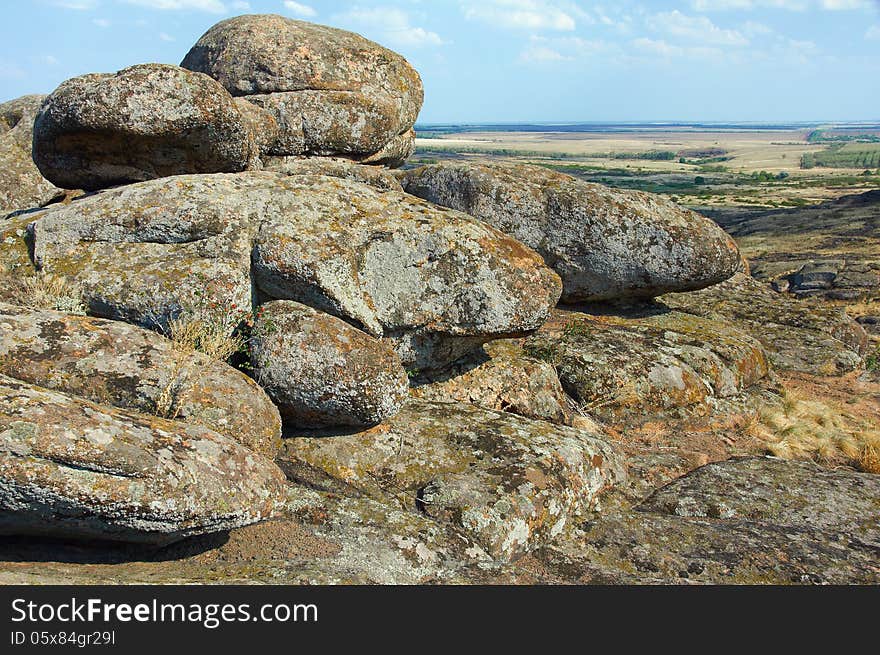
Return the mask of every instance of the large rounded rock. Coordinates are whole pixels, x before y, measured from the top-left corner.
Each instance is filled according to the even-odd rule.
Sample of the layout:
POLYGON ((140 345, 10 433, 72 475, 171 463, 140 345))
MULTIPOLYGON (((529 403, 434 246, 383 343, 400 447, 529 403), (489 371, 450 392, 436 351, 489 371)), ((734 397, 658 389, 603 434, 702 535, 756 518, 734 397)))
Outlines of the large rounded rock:
POLYGON ((254 365, 254 375, 276 403, 287 423, 301 427, 348 426, 366 427, 378 424, 397 413, 407 398, 409 385, 407 376, 397 356, 388 345, 356 329, 340 319, 291 301, 274 301, 261 306, 256 319, 251 344, 251 358, 254 365))
POLYGON ((33 127, 36 114, 46 96, 30 95, 0 104, 0 219, 15 210, 20 210, 43 205, 62 195, 63 191, 44 178, 33 162, 32 153, 33 127))
POLYGON ((257 384, 236 369, 196 352, 182 351, 160 335, 120 322, 69 315, 53 311, 27 309, 0 303, 0 373, 30 383, 82 397, 98 403, 160 416, 202 426, 229 437, 267 457, 274 457, 280 445, 281 423, 278 411, 257 384))
POLYGON ((411 131, 423 103, 423 87, 418 74, 403 57, 354 33, 273 15, 246 15, 219 22, 203 35, 182 61, 182 67, 205 73, 217 80, 233 95, 242 96, 268 110, 277 121, 281 131, 274 143, 264 146, 264 153, 276 155, 338 155, 398 166, 411 150, 411 131))
MULTIPOLYGON (((80 288, 89 314, 167 331, 170 321, 181 316, 193 317, 232 333, 251 306, 250 254, 252 240, 258 221, 254 215, 260 209, 258 197, 239 188, 248 188, 234 175, 177 176, 138 183, 81 198, 67 205, 54 207, 30 217, 29 229, 35 263, 44 273, 61 276, 80 288)), ((271 193, 271 184, 261 187, 264 194, 271 193)))
POLYGON ((273 463, 225 436, 201 427, 102 406, 0 375, 0 534, 31 535, 125 541, 162 544, 189 536, 231 529, 268 518, 283 499, 284 477, 273 463))
POLYGON ((34 132, 34 160, 44 176, 58 186, 91 190, 120 184, 188 173, 234 172, 246 169, 251 155, 252 139, 248 124, 225 89, 208 77, 179 67, 161 64, 144 64, 127 68, 115 74, 90 74, 67 80, 47 98, 36 118, 34 132))
POLYGON ((555 310, 551 319, 540 331, 525 342, 525 351, 556 366, 562 385, 581 407, 609 421, 631 413, 642 418, 649 413, 691 406, 707 406, 716 399, 737 396, 766 376, 769 371, 767 354, 758 340, 734 326, 684 313, 644 307, 640 312, 629 314, 590 314, 555 310))
POLYGON ((741 262, 735 242, 710 220, 677 205, 663 197, 642 192, 619 190, 585 182, 538 166, 511 164, 453 164, 424 167, 408 172, 402 182, 406 191, 429 201, 474 215, 538 251, 563 280, 562 302, 573 303, 627 297, 649 297, 668 292, 700 289, 724 281, 737 271, 741 262))
POLYGON ((459 403, 434 403, 412 400, 387 424, 356 434, 328 437, 289 436, 278 461, 289 477, 318 488, 350 495, 364 495, 406 508, 417 509, 441 523, 453 524, 499 560, 511 560, 551 540, 574 518, 595 507, 600 494, 625 478, 622 459, 601 434, 535 421, 459 403))
POLYGON ((464 214, 440 208, 401 193, 378 191, 374 188, 346 180, 315 176, 298 176, 279 179, 275 194, 281 195, 280 185, 284 185, 287 212, 264 221, 256 237, 253 261, 254 278, 262 291, 274 298, 295 300, 349 320, 372 335, 391 339, 405 366, 416 369, 439 368, 487 341, 533 331, 542 325, 560 293, 559 279, 531 249, 464 214))

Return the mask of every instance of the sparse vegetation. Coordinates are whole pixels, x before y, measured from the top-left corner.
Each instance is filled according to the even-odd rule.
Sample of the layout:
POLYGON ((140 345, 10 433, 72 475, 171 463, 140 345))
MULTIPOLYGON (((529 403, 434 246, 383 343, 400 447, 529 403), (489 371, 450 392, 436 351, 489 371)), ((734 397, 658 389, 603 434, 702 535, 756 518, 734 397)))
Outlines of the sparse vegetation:
POLYGON ((825 465, 849 465, 870 473, 880 473, 880 428, 864 417, 851 413, 820 400, 812 399, 797 391, 785 390, 782 396, 780 405, 762 410, 754 418, 748 429, 749 434, 766 445, 768 452, 779 457, 789 459, 810 459, 825 465))
POLYGON ((86 309, 83 302, 81 287, 67 278, 47 273, 40 272, 33 275, 13 277, 9 280, 9 291, 10 299, 16 304, 29 307, 59 311, 79 315, 86 315, 86 309))

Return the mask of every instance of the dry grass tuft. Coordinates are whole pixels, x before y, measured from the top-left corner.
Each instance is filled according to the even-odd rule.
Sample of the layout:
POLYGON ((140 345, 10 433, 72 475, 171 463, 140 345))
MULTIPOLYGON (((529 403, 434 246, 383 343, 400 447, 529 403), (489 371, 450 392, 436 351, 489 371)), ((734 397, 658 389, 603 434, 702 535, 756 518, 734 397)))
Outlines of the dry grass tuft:
POLYGON ((810 459, 826 465, 849 465, 870 473, 880 473, 880 428, 864 418, 829 405, 822 401, 809 399, 797 392, 786 389, 783 393, 781 406, 761 410, 745 428, 746 433, 763 443, 771 454, 785 459, 810 459))
POLYGON ((10 300, 16 304, 28 307, 66 312, 70 314, 85 315, 87 310, 83 303, 82 290, 80 286, 64 277, 46 273, 39 273, 34 275, 13 279, 9 291, 10 300))
POLYGON ((227 361, 236 353, 241 351, 245 344, 245 340, 240 334, 232 334, 235 326, 231 325, 225 320, 213 320, 198 316, 184 315, 170 321, 167 331, 167 335, 177 350, 185 354, 199 352, 219 361, 227 361))

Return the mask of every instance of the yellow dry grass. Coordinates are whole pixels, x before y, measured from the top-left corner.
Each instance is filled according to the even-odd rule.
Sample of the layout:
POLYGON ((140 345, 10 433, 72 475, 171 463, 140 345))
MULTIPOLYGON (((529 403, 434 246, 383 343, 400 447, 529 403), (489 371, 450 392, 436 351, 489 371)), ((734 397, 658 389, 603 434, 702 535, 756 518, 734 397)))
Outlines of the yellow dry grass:
POLYGON ((23 306, 41 309, 47 309, 80 315, 86 315, 86 309, 83 304, 81 287, 66 278, 46 273, 39 274, 13 279, 8 287, 10 300, 15 303, 23 306))
POLYGON ((848 410, 833 401, 819 400, 795 390, 784 390, 780 405, 764 409, 757 413, 746 428, 748 434, 765 445, 768 451, 775 456, 788 459, 810 459, 826 465, 849 465, 870 473, 880 473, 880 429, 872 417, 861 412, 858 407, 848 410))

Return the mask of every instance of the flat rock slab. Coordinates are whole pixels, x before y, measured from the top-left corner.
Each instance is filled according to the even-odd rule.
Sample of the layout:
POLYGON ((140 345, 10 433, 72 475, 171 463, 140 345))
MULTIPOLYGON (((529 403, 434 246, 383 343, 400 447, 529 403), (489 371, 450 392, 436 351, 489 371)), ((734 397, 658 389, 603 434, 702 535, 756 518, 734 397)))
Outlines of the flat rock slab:
POLYGON ((281 423, 278 411, 258 385, 236 369, 196 352, 182 352, 160 335, 125 323, 0 304, 0 373, 25 382, 85 398, 94 402, 200 425, 227 436, 272 459, 280 446, 281 423))
POLYGON ((649 297, 668 292, 700 289, 725 280, 738 270, 740 257, 735 243, 717 224, 656 194, 616 189, 585 182, 543 167, 529 165, 452 163, 424 167, 408 171, 401 181, 406 191, 429 201, 468 213, 514 237, 539 252, 563 280, 562 301, 570 303, 629 297, 649 297))
POLYGON ((708 403, 711 399, 737 396, 769 374, 769 365, 765 351, 758 340, 735 327, 682 312, 673 312, 648 306, 630 313, 589 314, 584 312, 555 310, 550 321, 524 343, 525 351, 555 365, 564 388, 586 411, 608 419, 618 418, 627 413, 644 414, 708 403))
POLYGON ((395 418, 369 431, 347 435, 319 437, 297 436, 286 439, 279 462, 290 478, 313 486, 354 496, 367 496, 410 511, 419 511, 443 523, 449 523, 481 545, 494 558, 507 561, 537 547, 559 534, 569 520, 596 504, 601 493, 625 477, 621 460, 614 450, 600 435, 460 404, 412 401, 395 418))
POLYGON ((228 92, 211 78, 179 67, 162 64, 143 64, 124 69, 115 74, 90 74, 66 80, 43 102, 34 124, 34 160, 43 175, 55 184, 66 188, 99 189, 121 184, 189 173, 235 172, 245 170, 250 160, 253 141, 249 127, 228 92))
POLYGON ((868 349, 868 338, 863 328, 839 308, 810 304, 773 291, 769 286, 743 273, 738 273, 728 281, 710 288, 686 294, 667 294, 659 300, 670 308, 730 324, 752 335, 764 345, 775 368, 824 375, 837 375, 861 368, 862 356, 868 349))
POLYGON ((310 429, 331 426, 371 427, 378 424, 397 413, 408 396, 409 382, 400 360, 388 344, 357 329, 337 318, 292 301, 272 301, 260 307, 249 344, 255 377, 279 407, 287 425, 310 429))
POLYGON ((637 507, 640 511, 685 517, 712 518, 730 521, 748 521, 793 527, 807 527, 834 533, 875 548, 880 548, 880 476, 841 469, 830 470, 809 462, 793 462, 767 457, 733 458, 702 467, 658 490, 637 507))
POLYGON ((322 157, 305 158, 299 157, 270 157, 265 160, 264 170, 292 175, 321 175, 341 178, 370 185, 382 190, 403 192, 402 186, 393 172, 379 166, 371 166, 354 163, 345 159, 322 157))
POLYGON ((556 424, 571 425, 574 415, 555 369, 551 363, 527 355, 520 344, 514 340, 497 340, 489 343, 451 364, 443 370, 418 376, 413 379, 412 396, 425 400, 444 402, 465 402, 496 411, 503 411, 534 419, 545 420, 556 424))
POLYGON ((163 544, 189 536, 231 529, 269 518, 283 499, 284 479, 277 466, 231 439, 205 428, 99 405, 0 375, 0 534, 45 536, 163 544))

